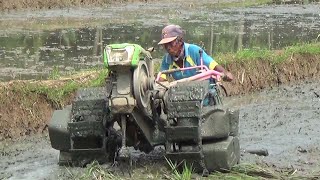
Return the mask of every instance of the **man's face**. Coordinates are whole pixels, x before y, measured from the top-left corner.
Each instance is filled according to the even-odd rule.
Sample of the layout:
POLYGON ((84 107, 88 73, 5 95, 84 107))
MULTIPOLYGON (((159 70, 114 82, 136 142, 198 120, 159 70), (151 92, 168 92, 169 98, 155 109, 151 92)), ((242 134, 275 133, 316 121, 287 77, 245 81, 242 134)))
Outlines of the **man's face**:
POLYGON ((180 43, 176 40, 170 42, 169 43, 163 44, 163 46, 166 50, 171 56, 178 57, 180 55, 181 47, 181 43, 180 43))

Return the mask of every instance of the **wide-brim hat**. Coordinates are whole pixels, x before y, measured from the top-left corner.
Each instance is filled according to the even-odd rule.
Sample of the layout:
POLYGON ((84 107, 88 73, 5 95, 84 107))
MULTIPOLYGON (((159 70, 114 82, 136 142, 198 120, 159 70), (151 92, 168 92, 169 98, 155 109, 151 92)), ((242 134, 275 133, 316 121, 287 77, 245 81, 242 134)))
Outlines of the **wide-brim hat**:
POLYGON ((164 27, 162 31, 161 38, 162 38, 160 42, 158 43, 159 45, 168 43, 173 41, 179 37, 183 38, 184 33, 183 32, 182 28, 178 25, 169 25, 165 27, 164 27))

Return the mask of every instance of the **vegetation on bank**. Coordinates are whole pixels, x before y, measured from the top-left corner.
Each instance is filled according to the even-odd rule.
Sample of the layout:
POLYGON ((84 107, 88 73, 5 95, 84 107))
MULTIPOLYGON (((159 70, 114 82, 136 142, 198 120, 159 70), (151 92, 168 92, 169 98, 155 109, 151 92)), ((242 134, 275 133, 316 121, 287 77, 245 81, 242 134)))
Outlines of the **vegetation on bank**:
MULTIPOLYGON (((13 0, 7 1, 0 1, 0 11, 12 10, 31 9, 45 9, 62 8, 92 6, 99 6, 118 3, 122 3, 143 2, 151 2, 155 0, 85 0, 87 1, 79 0, 13 0)), ((221 2, 213 3, 211 2, 206 5, 207 8, 211 8, 218 9, 234 7, 247 7, 274 3, 275 4, 290 3, 301 4, 311 2, 319 2, 319 0, 309 0, 305 1, 301 0, 293 0, 289 1, 279 0, 246 0, 244 1, 221 2)))
POLYGON ((135 2, 144 1, 146 0, 84 0, 33 0, 3 0, 5 1, 0 1, 0 11, 9 10, 32 9, 44 9, 63 8, 77 6, 96 6, 105 5, 113 3, 126 2, 132 2, 137 1, 135 2))
MULTIPOLYGON (((79 0, 11 0, 9 1, 2 1, 0 4, 0 11, 10 10, 33 9, 44 9, 63 8, 85 6, 98 6, 112 4, 117 3, 121 3, 140 2, 138 1, 145 2, 151 2, 154 0, 85 0, 87 1, 79 0)), ((245 0, 247 1, 231 2, 224 2, 212 3, 208 3, 209 7, 216 8, 240 7, 245 7, 264 4, 269 4, 273 2, 272 0, 245 0)))
POLYGON ((297 44, 293 46, 290 46, 286 47, 281 50, 277 50, 257 49, 247 49, 241 50, 235 53, 220 53, 214 56, 217 61, 222 64, 226 64, 236 62, 240 62, 254 60, 264 60, 269 61, 273 64, 276 64, 281 63, 287 60, 290 60, 293 54, 308 54, 313 55, 320 54, 320 42, 315 41, 317 42, 311 43, 297 44))
POLYGON ((270 4, 271 4, 275 1, 271 0, 245 0, 245 1, 227 2, 221 2, 213 4, 212 3, 207 5, 206 7, 209 8, 220 9, 234 7, 248 7, 261 5, 270 4))
MULTIPOLYGON (((50 103, 56 108, 60 108, 64 106, 66 101, 70 95, 74 93, 77 89, 87 87, 94 87, 103 86, 105 82, 105 78, 107 74, 107 69, 92 69, 85 71, 79 72, 75 72, 75 74, 68 77, 64 77, 56 70, 52 71, 49 76, 49 80, 46 80, 38 82, 31 81, 30 83, 15 83, 16 89, 21 91, 25 94, 33 93, 45 96, 50 103)), ((290 59, 293 54, 312 54, 310 55, 320 54, 320 43, 311 43, 309 44, 300 44, 293 46, 287 47, 280 51, 262 50, 247 49, 239 51, 233 54, 230 53, 226 54, 220 54, 215 56, 217 60, 222 64, 226 64, 247 61, 264 60, 269 61, 274 64, 280 63, 290 59)), ((159 71, 159 64, 155 64, 155 72, 159 71)))
POLYGON ((36 94, 46 97, 46 99, 54 108, 59 109, 66 105, 67 101, 74 92, 79 88, 92 87, 102 86, 105 81, 105 78, 107 74, 107 69, 93 69, 95 70, 82 71, 68 77, 62 77, 59 73, 55 71, 50 75, 51 79, 42 81, 16 81, 12 87, 13 91, 18 91, 25 95, 36 94))

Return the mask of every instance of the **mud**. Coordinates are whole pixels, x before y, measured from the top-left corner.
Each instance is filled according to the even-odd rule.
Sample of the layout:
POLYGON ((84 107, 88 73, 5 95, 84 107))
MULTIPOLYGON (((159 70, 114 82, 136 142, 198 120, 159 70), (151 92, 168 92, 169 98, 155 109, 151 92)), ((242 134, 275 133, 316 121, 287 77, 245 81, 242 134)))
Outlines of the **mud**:
MULTIPOLYGON (((306 175, 316 174, 320 172, 318 164, 320 157, 320 149, 319 124, 318 120, 320 105, 320 87, 318 82, 313 82, 305 81, 298 84, 276 87, 242 96, 234 96, 224 100, 225 104, 234 108, 240 108, 240 129, 241 163, 245 164, 250 163, 268 166, 276 171, 294 172, 296 169, 296 175, 306 175), (258 150, 261 149, 267 149, 269 156, 258 156, 246 152, 252 150, 258 150)), ((81 168, 60 167, 57 165, 58 159, 58 151, 51 148, 48 137, 45 135, 29 136, 13 141, 4 140, 0 142, 1 155, 0 170, 0 178, 19 179, 67 179, 76 177, 85 170, 81 168)), ((111 169, 110 164, 103 166, 106 169, 111 169)), ((141 168, 136 167, 136 171, 140 171, 141 168)), ((153 161, 149 166, 155 166, 153 161)), ((159 161, 160 166, 164 161, 159 161)))
POLYGON ((259 93, 255 93, 244 97, 234 97, 234 104, 240 108, 240 131, 241 147, 243 150, 242 162, 249 162, 264 163, 271 167, 280 167, 295 170, 300 174, 308 174, 312 173, 317 174, 320 170, 318 165, 320 152, 319 135, 319 123, 318 119, 320 110, 320 88, 318 82, 303 81, 298 84, 293 85, 270 88, 259 93), (244 152, 247 150, 254 150, 264 149, 268 150, 269 155, 265 157, 253 155, 244 152))

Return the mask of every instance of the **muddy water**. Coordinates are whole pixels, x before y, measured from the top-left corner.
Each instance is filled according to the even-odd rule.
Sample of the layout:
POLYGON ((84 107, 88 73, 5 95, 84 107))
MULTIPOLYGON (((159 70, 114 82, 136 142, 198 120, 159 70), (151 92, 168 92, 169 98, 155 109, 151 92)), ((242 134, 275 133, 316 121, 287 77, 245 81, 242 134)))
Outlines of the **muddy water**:
POLYGON ((248 48, 271 49, 277 49, 297 43, 315 41, 319 35, 320 25, 320 4, 294 5, 275 5, 246 8, 232 8, 220 10, 212 9, 216 4, 200 1, 195 4, 192 0, 181 3, 175 1, 164 3, 156 2, 151 4, 139 3, 129 5, 94 8, 86 8, 38 11, 33 11, 2 13, 0 19, 0 81, 15 79, 45 79, 49 77, 54 77, 61 73, 66 73, 93 67, 102 67, 101 53, 103 48, 106 44, 124 42, 137 43, 146 48, 152 46, 157 48, 153 56, 158 59, 162 57, 163 50, 156 44, 159 40, 161 28, 168 23, 178 23, 186 30, 186 41, 202 45, 209 54, 221 52, 234 52, 240 49, 248 48), (73 25, 74 20, 82 25, 73 25), (49 25, 56 24, 55 28, 49 25))
MULTIPOLYGON (((320 87, 318 82, 304 82, 299 84, 286 86, 277 87, 260 92, 244 96, 238 96, 225 99, 225 104, 240 109, 240 132, 241 158, 241 163, 246 163, 267 164, 269 167, 279 171, 284 169, 297 170, 296 173, 300 175, 308 175, 320 172, 318 164, 320 157, 319 117, 320 101, 320 87), (250 150, 260 150, 263 149, 268 150, 269 156, 259 156, 247 153, 250 150)), ((0 168, 0 178, 19 179, 67 179, 74 177, 84 171, 80 168, 60 167, 57 165, 58 157, 58 152, 50 147, 48 137, 29 137, 15 142, 9 141, 4 141, 0 142, 1 155, 0 168)), ((103 168, 110 168, 108 164, 103 168)))

